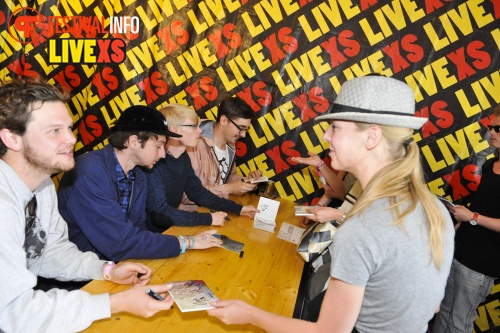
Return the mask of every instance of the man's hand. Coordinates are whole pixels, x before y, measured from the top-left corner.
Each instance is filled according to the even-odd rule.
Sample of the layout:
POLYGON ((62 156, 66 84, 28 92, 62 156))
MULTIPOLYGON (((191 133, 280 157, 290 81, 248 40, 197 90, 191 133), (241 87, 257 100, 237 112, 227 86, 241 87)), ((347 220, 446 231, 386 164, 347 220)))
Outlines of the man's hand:
POLYGON ((226 184, 229 193, 232 194, 241 195, 249 192, 254 190, 257 185, 258 184, 251 184, 245 181, 234 181, 236 182, 231 182, 226 184))
POLYGON ((213 229, 215 230, 209 230, 193 235, 193 236, 195 240, 195 244, 194 249, 204 249, 212 247, 221 247, 222 243, 223 243, 220 239, 213 236, 211 236, 217 232, 217 230, 213 229))
POLYGON ((152 272, 151 268, 138 263, 126 262, 124 263, 113 267, 110 273, 110 281, 119 284, 139 284, 144 285, 148 283, 150 279, 152 272))
POLYGON ((116 293, 110 295, 110 299, 111 313, 126 312, 145 317, 149 317, 160 311, 170 309, 172 306, 174 301, 171 296, 166 294, 171 288, 171 285, 164 285, 140 286, 136 286, 124 291, 116 293), (164 301, 157 300, 146 294, 148 288, 152 290, 164 298, 164 301))
POLYGON ((262 172, 259 170, 254 170, 256 171, 252 171, 248 174, 248 178, 253 179, 257 179, 261 177, 262 176, 262 172))

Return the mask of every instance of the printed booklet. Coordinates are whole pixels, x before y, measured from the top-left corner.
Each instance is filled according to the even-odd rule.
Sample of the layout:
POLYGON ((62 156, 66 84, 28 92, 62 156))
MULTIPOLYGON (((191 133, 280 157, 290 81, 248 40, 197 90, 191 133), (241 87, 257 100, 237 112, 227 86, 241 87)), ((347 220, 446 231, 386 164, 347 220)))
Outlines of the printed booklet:
POLYGON ((318 208, 321 206, 296 206, 294 207, 295 211, 295 216, 310 216, 315 215, 307 210, 311 209, 318 208))
POLYGON ((455 204, 451 201, 446 198, 439 196, 437 196, 439 200, 440 200, 444 203, 447 208, 451 207, 455 207, 455 204))
POLYGON ((250 182, 251 184, 263 182, 267 182, 268 181, 268 177, 264 176, 260 176, 262 177, 255 179, 251 179, 250 182))
POLYGON ((218 300, 218 299, 203 280, 188 280, 184 281, 168 282, 173 285, 171 290, 168 291, 177 305, 182 312, 188 312, 212 309, 213 308, 210 303, 218 300))

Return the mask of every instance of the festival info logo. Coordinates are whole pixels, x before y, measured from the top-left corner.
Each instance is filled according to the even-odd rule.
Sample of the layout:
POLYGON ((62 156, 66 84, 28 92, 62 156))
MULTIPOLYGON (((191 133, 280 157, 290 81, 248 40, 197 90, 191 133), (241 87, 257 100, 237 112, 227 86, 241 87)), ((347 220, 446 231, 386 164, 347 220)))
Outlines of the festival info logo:
POLYGON ((39 40, 42 36, 42 24, 44 17, 36 10, 32 8, 28 7, 22 7, 13 12, 9 18, 8 25, 8 31, 12 38, 22 44, 29 44, 39 40))
POLYGON ((109 26, 106 26, 104 17, 90 16, 43 16, 35 9, 28 7, 23 7, 12 13, 8 23, 8 29, 11 36, 22 44, 33 43, 34 47, 46 42, 48 55, 48 63, 53 64, 65 64, 69 63, 92 64, 120 63, 124 61, 126 56, 126 41, 120 38, 96 38, 100 36, 131 33, 135 34, 139 33, 139 18, 126 16, 120 17, 109 17, 109 26), (63 35, 64 38, 57 38, 57 35, 63 35))

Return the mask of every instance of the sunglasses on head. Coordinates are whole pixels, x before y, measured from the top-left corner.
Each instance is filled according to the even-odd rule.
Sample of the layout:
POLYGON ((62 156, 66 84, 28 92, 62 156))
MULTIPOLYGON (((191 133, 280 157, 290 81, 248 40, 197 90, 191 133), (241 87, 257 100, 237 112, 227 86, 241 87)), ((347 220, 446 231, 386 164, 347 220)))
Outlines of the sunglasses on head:
POLYGON ((499 133, 500 131, 500 125, 496 125, 492 126, 493 125, 488 125, 488 127, 489 131, 493 130, 497 133, 499 133))

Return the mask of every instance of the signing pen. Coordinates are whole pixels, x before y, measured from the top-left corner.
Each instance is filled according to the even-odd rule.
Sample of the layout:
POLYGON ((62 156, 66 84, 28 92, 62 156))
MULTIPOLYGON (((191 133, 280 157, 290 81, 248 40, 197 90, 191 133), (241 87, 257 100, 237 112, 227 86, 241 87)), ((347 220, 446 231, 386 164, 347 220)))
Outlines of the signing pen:
MULTIPOLYGON (((231 221, 232 220, 228 217, 226 216, 223 218, 227 221, 231 221)), ((216 210, 210 209, 210 212, 213 213, 218 212, 216 210)))
POLYGON ((147 289, 146 292, 148 295, 157 300, 162 301, 164 300, 164 298, 155 292, 150 289, 147 289))
POLYGON ((212 236, 220 239, 224 239, 223 240, 228 238, 227 236, 218 234, 212 234, 212 236))

